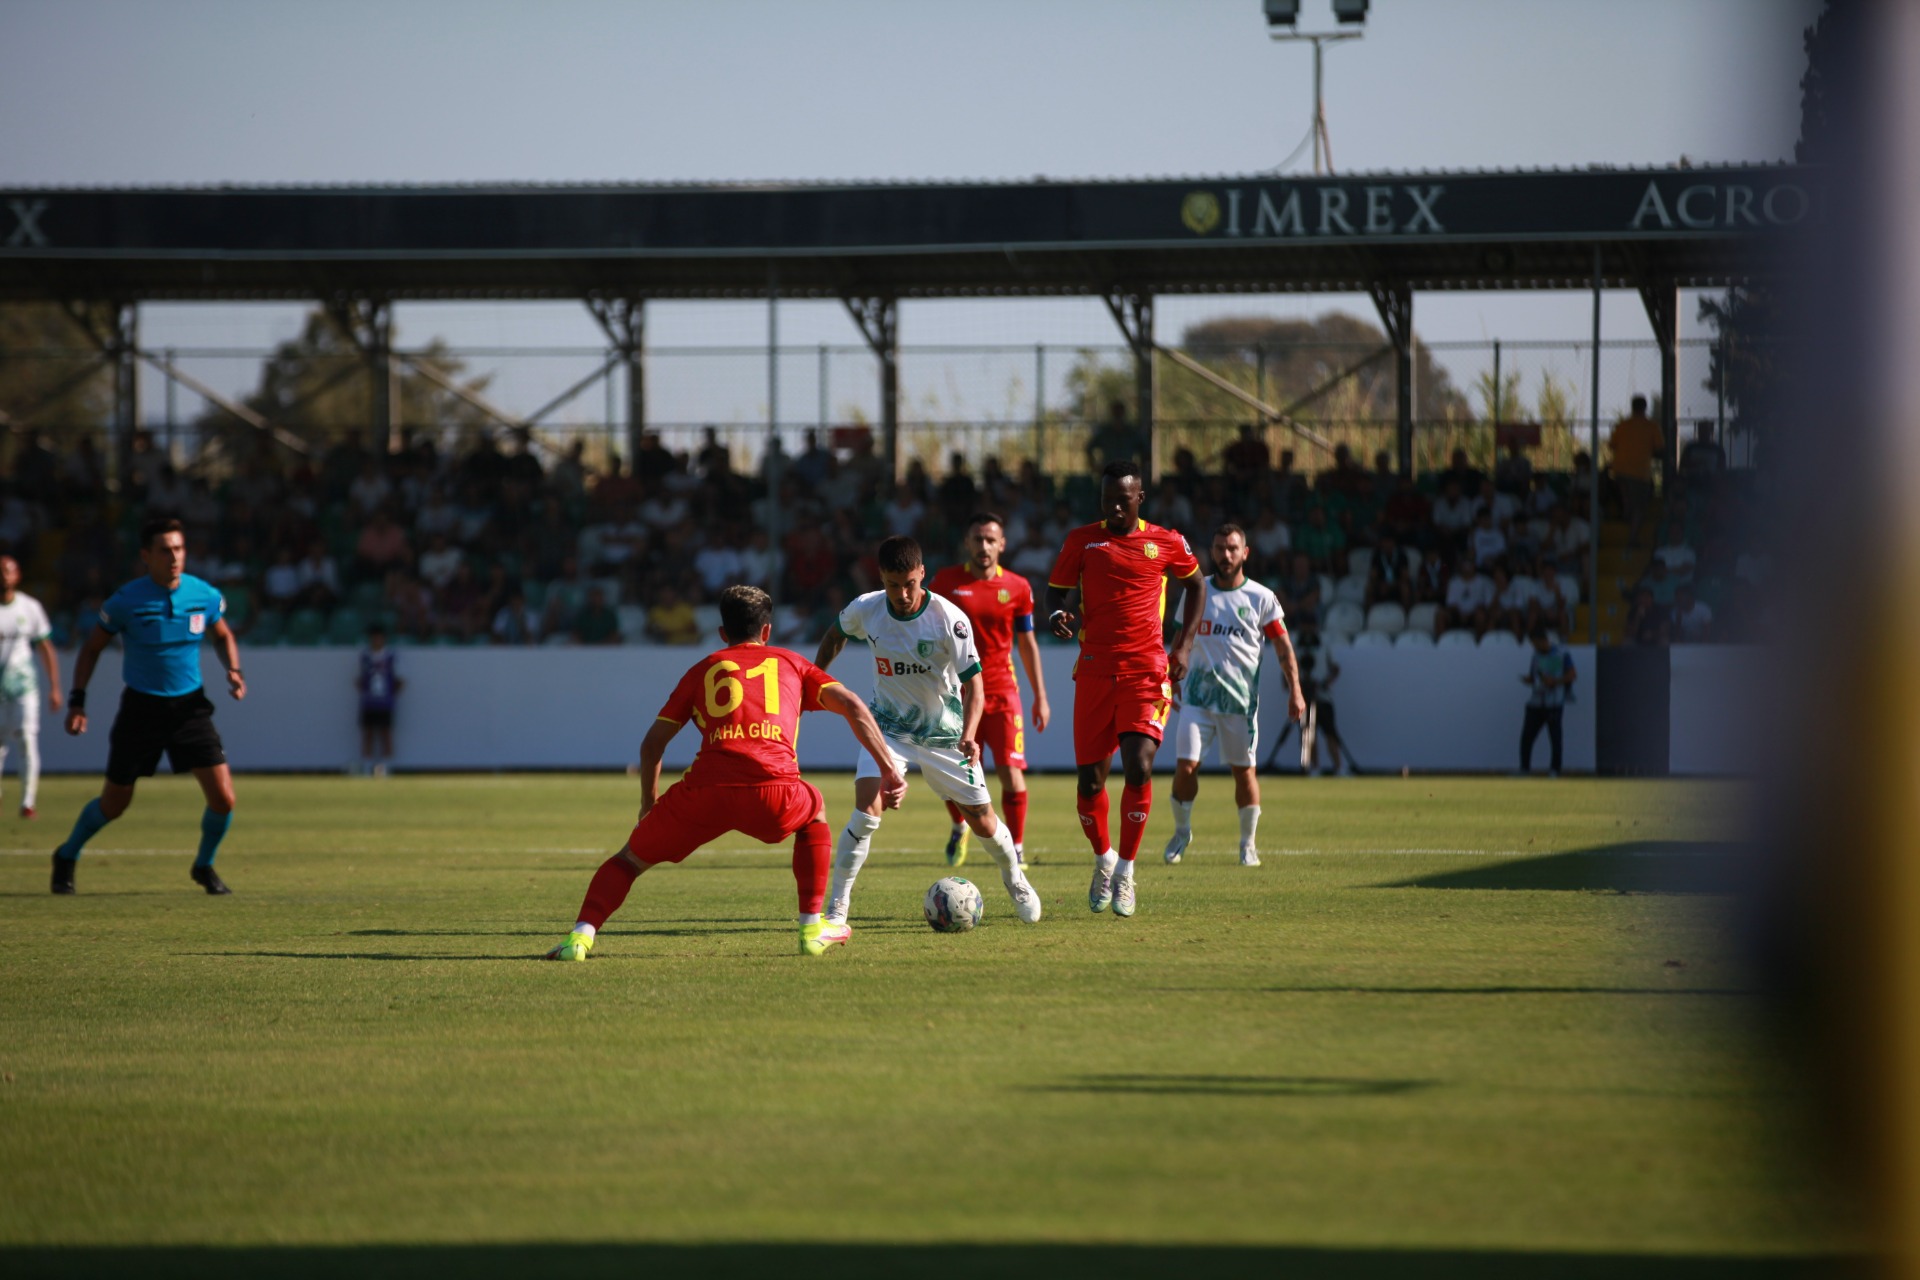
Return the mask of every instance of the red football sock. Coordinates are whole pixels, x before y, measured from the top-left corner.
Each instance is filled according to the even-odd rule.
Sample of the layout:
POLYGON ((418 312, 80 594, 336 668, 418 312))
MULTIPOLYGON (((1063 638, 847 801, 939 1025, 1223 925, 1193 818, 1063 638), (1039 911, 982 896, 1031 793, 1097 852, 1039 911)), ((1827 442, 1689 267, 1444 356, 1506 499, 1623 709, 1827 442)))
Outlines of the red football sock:
POLYGON ((599 929, 623 904, 638 873, 618 854, 603 863, 594 874, 579 912, 578 920, 599 929))
POLYGON ((820 914, 828 883, 833 844, 832 834, 826 822, 814 821, 796 833, 792 863, 797 888, 799 913, 803 915, 820 914))
POLYGON ((946 808, 954 825, 959 827, 965 820, 965 816, 958 806, 953 801, 946 801, 946 808))
POLYGON ((1122 806, 1123 820, 1118 850, 1120 859, 1131 862, 1135 859, 1143 838, 1152 805, 1152 784, 1150 779, 1139 787, 1127 785, 1122 790, 1122 806))
POLYGON ((1004 816, 1015 845, 1023 844, 1028 804, 1028 794, 1025 790, 1015 791, 1010 789, 1003 792, 1003 806, 1004 816))
POLYGON ((1109 837, 1108 820, 1109 805, 1106 791, 1104 787, 1092 796, 1083 796, 1076 793, 1076 806, 1086 835, 1093 847, 1097 857, 1103 857, 1111 846, 1109 837))

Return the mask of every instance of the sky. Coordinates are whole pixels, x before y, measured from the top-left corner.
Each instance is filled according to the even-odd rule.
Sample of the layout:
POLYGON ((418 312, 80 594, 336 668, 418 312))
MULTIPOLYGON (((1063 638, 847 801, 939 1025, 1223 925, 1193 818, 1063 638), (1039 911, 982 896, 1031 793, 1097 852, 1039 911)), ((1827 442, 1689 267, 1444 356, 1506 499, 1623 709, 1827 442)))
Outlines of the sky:
MULTIPOLYGON (((1109 178, 1263 173, 1282 163, 1304 138, 1311 109, 1311 56, 1305 45, 1270 42, 1258 0, 970 0, 965 6, 905 0, 611 2, 607 0, 327 0, 0 0, 0 183, 58 185, 382 182, 1109 178)), ((1769 161, 1790 158, 1797 127, 1802 31, 1819 7, 1815 0, 1375 0, 1362 40, 1328 49, 1324 94, 1337 172, 1769 161)), ((902 343, 1114 343, 1116 333, 1099 302, 911 302, 902 306, 902 343)), ((1420 294, 1415 327, 1428 342, 1581 338, 1589 331, 1591 298, 1582 295, 1420 294)), ((412 304, 397 315, 403 344, 441 336, 456 346, 600 346, 599 331, 574 304, 412 304)), ((298 307, 149 305, 141 336, 151 346, 263 348, 298 331, 298 307)), ((653 306, 648 337, 656 347, 754 346, 767 338, 764 304, 684 303, 653 306)), ((751 381, 744 358, 685 360, 688 368, 729 369, 727 378, 666 375, 648 389, 657 413, 764 414, 765 386, 717 395, 706 383, 751 381)), ((1371 315, 1364 298, 1165 299, 1159 320, 1163 341, 1189 322, 1221 314, 1309 315, 1336 308, 1371 315)), ((501 360, 497 391, 521 410, 591 360, 501 360)), ((791 303, 778 316, 782 344, 856 343, 855 330, 834 305, 791 303)), ((1603 328, 1610 339, 1650 336, 1637 298, 1608 294, 1603 328)), ((781 418, 811 416, 814 380, 782 375, 781 418)), ((207 362, 202 375, 237 390, 252 383, 248 361, 207 362)), ((1332 28, 1329 0, 1302 0, 1301 31, 1332 28)), ((999 374, 959 374, 976 403, 989 399, 999 374)), ((1683 337, 1705 332, 1683 302, 1683 337)), ((592 395, 575 412, 603 413, 592 395)))

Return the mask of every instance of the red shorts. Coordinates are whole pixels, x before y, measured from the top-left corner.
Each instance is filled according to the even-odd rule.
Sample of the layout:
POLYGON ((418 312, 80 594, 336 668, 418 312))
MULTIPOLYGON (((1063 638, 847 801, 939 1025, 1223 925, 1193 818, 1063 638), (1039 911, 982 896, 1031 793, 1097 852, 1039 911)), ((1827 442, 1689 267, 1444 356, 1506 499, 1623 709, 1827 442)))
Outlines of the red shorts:
POLYGON ((1172 690, 1164 675, 1141 673, 1110 675, 1075 671, 1074 735, 1076 764, 1087 765, 1109 760, 1118 746, 1120 735, 1133 733, 1146 735, 1157 743, 1162 740, 1171 705, 1172 690))
POLYGON ((1023 770, 1027 767, 1024 749, 1024 722, 1021 713, 1016 710, 984 712, 975 737, 985 753, 991 751, 995 766, 1007 766, 1023 770))
POLYGON ((816 787, 797 779, 757 785, 721 785, 690 790, 679 782, 668 788, 635 827, 626 846, 638 858, 647 863, 681 862, 693 851, 728 833, 738 831, 766 844, 778 843, 800 830, 823 812, 823 800, 816 787))

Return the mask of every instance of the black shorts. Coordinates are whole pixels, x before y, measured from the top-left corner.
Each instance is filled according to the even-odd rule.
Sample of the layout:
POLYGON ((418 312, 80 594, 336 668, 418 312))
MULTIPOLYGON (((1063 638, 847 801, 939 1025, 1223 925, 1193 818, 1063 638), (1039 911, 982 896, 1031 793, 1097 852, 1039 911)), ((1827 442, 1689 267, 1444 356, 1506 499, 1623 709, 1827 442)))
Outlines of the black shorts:
POLYGON ((393 723, 393 710, 389 708, 362 708, 359 712, 359 725, 362 729, 375 730, 390 730, 393 723))
POLYGON ((127 687, 123 692, 120 708, 111 730, 107 780, 116 785, 131 786, 140 778, 154 775, 163 752, 177 773, 226 764, 223 745, 213 723, 213 705, 203 689, 175 697, 156 696, 127 687))

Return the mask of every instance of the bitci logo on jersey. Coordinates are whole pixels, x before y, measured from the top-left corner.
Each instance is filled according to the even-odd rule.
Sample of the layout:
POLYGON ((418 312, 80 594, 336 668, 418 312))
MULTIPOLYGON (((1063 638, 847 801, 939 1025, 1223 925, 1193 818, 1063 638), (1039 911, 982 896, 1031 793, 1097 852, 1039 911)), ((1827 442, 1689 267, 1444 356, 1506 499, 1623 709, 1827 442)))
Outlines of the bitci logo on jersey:
POLYGON ((930 665, 901 661, 894 661, 884 657, 876 657, 877 671, 882 676, 902 676, 920 674, 931 674, 933 669, 930 665))

